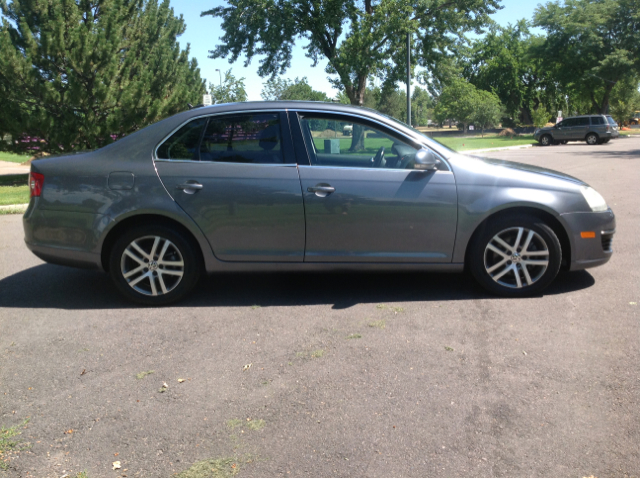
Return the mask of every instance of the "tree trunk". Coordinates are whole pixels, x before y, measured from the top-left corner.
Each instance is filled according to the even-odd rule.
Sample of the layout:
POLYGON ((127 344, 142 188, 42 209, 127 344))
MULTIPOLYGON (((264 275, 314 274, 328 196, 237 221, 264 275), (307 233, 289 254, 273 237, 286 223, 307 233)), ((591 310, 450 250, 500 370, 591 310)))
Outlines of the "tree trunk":
MULTIPOLYGON (((365 127, 355 124, 354 123, 353 127, 351 147, 349 148, 349 152, 364 151, 365 127)), ((363 107, 364 103, 364 97, 366 89, 366 75, 358 75, 358 86, 357 90, 353 91, 353 95, 350 99, 352 105, 363 107)))
POLYGON ((608 113, 609 105, 609 100, 612 89, 614 85, 612 84, 607 84, 604 95, 603 99, 602 104, 599 111, 600 114, 606 114, 608 113))

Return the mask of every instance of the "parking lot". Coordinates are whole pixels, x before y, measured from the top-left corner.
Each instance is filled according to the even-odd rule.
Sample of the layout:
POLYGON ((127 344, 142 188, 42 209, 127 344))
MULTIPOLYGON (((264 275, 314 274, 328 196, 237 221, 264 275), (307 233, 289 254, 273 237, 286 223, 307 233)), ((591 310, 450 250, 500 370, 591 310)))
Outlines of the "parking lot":
POLYGON ((108 477, 171 476, 198 464, 198 473, 256 476, 471 476, 622 477, 640 475, 640 200, 640 138, 627 138, 592 147, 582 143, 486 153, 490 156, 556 169, 585 180, 605 197, 618 218, 613 257, 608 264, 591 270, 561 274, 543 296, 524 299, 502 299, 485 294, 466 274, 257 274, 215 275, 202 282, 195 293, 179 305, 157 309, 133 306, 122 299, 106 274, 44 264, 24 247, 21 216, 0 216, 0 427, 17 427, 19 444, 5 454, 7 467, 0 476, 91 476, 108 477))

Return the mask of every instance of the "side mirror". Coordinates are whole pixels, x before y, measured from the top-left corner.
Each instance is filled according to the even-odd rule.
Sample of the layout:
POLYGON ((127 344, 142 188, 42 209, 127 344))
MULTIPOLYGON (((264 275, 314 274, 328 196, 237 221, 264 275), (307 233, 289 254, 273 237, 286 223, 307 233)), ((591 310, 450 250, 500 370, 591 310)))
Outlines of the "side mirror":
POLYGON ((414 165, 414 169, 421 170, 435 170, 440 163, 440 160, 437 159, 435 155, 430 149, 422 148, 415 155, 414 165))

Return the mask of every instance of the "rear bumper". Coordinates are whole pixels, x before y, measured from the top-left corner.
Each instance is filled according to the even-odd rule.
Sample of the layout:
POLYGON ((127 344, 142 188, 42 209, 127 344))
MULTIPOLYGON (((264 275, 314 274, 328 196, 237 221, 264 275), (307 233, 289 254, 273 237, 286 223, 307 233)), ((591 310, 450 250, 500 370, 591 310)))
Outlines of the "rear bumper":
POLYGON ((95 269, 102 269, 101 259, 98 236, 111 221, 109 217, 105 215, 77 212, 38 209, 34 203, 38 200, 33 198, 23 218, 23 226, 25 234, 25 244, 37 257, 49 263, 75 267, 95 269))
POLYGON ((568 228, 571 244, 571 257, 570 270, 579 270, 599 266, 608 262, 613 253, 612 244, 616 225, 614 213, 610 210, 596 213, 572 213, 561 215, 568 228), (593 232, 596 236, 583 238, 581 233, 588 233, 593 232))

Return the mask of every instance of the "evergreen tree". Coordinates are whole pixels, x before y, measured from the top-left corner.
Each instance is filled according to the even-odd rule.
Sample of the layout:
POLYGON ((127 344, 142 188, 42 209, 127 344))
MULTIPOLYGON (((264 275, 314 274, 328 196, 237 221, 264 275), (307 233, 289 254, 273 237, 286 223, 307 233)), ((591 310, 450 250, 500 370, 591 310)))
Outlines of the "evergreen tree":
POLYGON ((101 147, 115 137, 122 136, 184 109, 188 103, 200 103, 205 87, 195 60, 189 60, 189 46, 183 51, 176 40, 185 30, 184 18, 175 16, 167 0, 80 0, 0 0, 0 11, 3 16, 0 35, 0 134, 10 133, 14 139, 27 135, 41 139, 40 147, 46 151, 66 151, 101 147))

